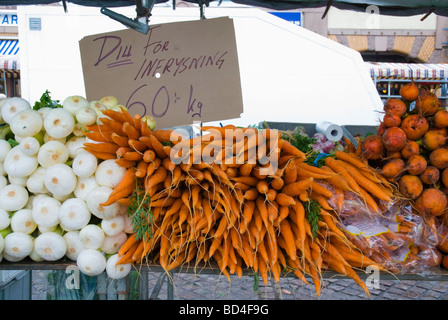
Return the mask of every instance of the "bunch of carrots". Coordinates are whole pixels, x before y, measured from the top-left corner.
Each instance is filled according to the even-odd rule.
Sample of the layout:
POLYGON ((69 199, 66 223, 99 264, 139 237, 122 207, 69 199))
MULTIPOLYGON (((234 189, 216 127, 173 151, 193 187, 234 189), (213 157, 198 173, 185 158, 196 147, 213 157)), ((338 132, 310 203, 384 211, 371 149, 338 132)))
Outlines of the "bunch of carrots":
POLYGON ((311 278, 319 296, 322 283, 322 272, 326 269, 351 277, 369 294, 368 289, 354 269, 375 265, 382 271, 384 267, 365 256, 338 226, 338 216, 327 201, 337 193, 342 206, 344 191, 349 190, 361 196, 373 210, 378 210, 377 199, 389 201, 393 194, 383 179, 354 156, 346 153, 337 153, 335 158, 327 158, 324 167, 320 168, 305 164, 306 155, 271 129, 237 128, 231 125, 223 127, 202 127, 203 135, 190 139, 184 139, 171 130, 150 130, 142 121, 139 115, 133 116, 124 110, 105 110, 100 124, 87 126, 86 136, 97 143, 85 143, 85 149, 100 159, 113 159, 127 170, 121 181, 102 205, 107 206, 117 202, 129 205, 137 194, 146 211, 136 210, 140 222, 119 250, 119 264, 144 262, 150 259, 168 271, 181 266, 191 265, 196 268, 212 261, 229 280, 232 273, 241 277, 245 269, 252 269, 266 284, 271 275, 278 282, 283 273, 292 272, 305 283, 311 278), (217 146, 223 147, 213 155, 214 162, 206 162, 196 156, 217 146), (261 170, 271 168, 264 157, 278 154, 278 166, 271 170, 261 170), (220 133, 221 139, 212 139, 213 133, 220 133), (233 133, 230 138, 224 134, 225 129, 233 133), (309 218, 314 207, 314 222, 309 218), (175 162, 175 158, 189 161, 175 162), (151 215, 142 215, 149 210, 151 215), (181 146, 188 148, 174 149, 181 146))

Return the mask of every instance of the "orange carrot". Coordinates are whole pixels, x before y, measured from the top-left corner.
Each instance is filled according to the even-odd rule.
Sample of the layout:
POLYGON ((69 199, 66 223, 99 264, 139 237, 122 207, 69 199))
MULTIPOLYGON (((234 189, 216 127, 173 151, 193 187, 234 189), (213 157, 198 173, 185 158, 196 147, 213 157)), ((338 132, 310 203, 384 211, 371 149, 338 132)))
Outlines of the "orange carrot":
POLYGON ((130 168, 135 166, 136 162, 134 161, 128 160, 124 158, 119 158, 115 160, 115 163, 122 167, 126 168, 130 168))
POLYGON ((337 160, 331 157, 326 157, 325 160, 325 164, 334 171, 339 174, 345 179, 352 190, 359 193, 359 189, 360 187, 357 182, 347 170, 347 168, 346 168, 340 164, 337 160))
POLYGON ((153 135, 152 134, 149 138, 150 141, 152 146, 158 157, 159 157, 162 159, 168 156, 167 155, 164 150, 163 148, 163 144, 153 135))
POLYGON ((98 132, 88 131, 83 134, 88 138, 94 141, 101 142, 114 142, 112 138, 113 132, 98 132))
POLYGON ((316 181, 313 181, 311 188, 312 191, 317 193, 327 198, 331 198, 333 196, 333 192, 332 192, 324 186, 320 184, 316 181))
POLYGON ((141 135, 139 131, 134 127, 134 125, 128 122, 126 122, 122 124, 122 130, 125 135, 131 139, 137 140, 139 139, 141 135))
POLYGON ((282 139, 280 139, 282 145, 281 149, 282 153, 291 154, 299 158, 300 159, 306 159, 306 157, 304 153, 292 145, 289 141, 282 139))
POLYGON ((335 152, 335 155, 336 159, 342 160, 349 163, 359 169, 369 171, 370 173, 370 168, 358 158, 355 158, 356 155, 353 155, 353 156, 343 151, 342 151, 339 150, 335 152))
POLYGON ((115 154, 115 153, 119 147, 115 143, 105 142, 93 143, 85 142, 84 145, 85 147, 95 151, 96 152, 101 152, 115 154))
POLYGON ((92 154, 99 159, 104 160, 116 159, 116 155, 110 153, 97 151, 87 147, 85 147, 83 148, 92 154))
POLYGON ((143 160, 142 160, 137 163, 136 171, 135 176, 139 178, 142 178, 146 176, 148 163, 143 160))
POLYGON ((124 154, 123 158, 127 160, 137 162, 141 160, 143 160, 143 154, 139 152, 135 151, 129 151, 124 154))
POLYGON ((282 188, 282 192, 292 197, 297 196, 303 192, 311 187, 314 180, 313 178, 309 178, 302 180, 286 185, 282 188))
POLYGON ((112 132, 111 137, 112 141, 116 144, 121 147, 127 147, 129 146, 128 141, 129 141, 128 137, 124 136, 122 136, 116 133, 117 132, 112 132))
POLYGON ((276 194, 276 198, 275 199, 277 203, 281 206, 288 206, 295 205, 296 202, 294 198, 285 193, 280 192, 276 194))
POLYGON ((168 172, 163 166, 159 166, 154 172, 145 182, 145 186, 146 190, 148 190, 152 187, 164 181, 167 177, 168 172))
POLYGON ((382 200, 388 201, 392 201, 391 197, 385 192, 376 184, 362 175, 356 168, 351 165, 347 163, 345 163, 339 160, 335 160, 340 162, 339 163, 339 164, 346 169, 349 174, 350 174, 360 187, 364 188, 367 191, 378 198, 382 200))

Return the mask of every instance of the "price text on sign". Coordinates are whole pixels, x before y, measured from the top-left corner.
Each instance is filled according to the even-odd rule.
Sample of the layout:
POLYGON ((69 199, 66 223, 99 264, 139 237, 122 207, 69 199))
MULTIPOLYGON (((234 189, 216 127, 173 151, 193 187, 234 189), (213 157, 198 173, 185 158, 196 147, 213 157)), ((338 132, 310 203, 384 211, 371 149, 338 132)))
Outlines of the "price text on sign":
POLYGON ((204 122, 238 118, 243 111, 240 77, 233 21, 228 17, 152 25, 146 35, 130 29, 88 36, 80 40, 80 49, 87 100, 98 100, 103 97, 111 95, 117 97, 120 103, 126 106, 132 114, 149 115, 155 117, 158 128, 182 125, 188 125, 196 121, 204 122))

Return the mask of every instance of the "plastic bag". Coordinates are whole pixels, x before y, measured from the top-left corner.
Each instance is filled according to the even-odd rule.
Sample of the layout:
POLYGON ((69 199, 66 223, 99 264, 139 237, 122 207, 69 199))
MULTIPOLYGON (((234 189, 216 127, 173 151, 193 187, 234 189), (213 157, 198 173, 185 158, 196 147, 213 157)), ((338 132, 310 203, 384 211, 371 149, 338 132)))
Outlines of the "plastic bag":
POLYGON ((344 201, 342 207, 337 206, 337 200, 334 196, 328 200, 331 207, 338 213, 340 218, 341 228, 350 240, 369 258, 380 264, 393 273, 421 273, 432 267, 440 265, 441 255, 436 246, 439 240, 437 233, 425 220, 422 216, 416 213, 408 202, 402 200, 392 203, 380 203, 381 214, 375 212, 367 206, 357 194, 350 192, 344 192, 344 201))

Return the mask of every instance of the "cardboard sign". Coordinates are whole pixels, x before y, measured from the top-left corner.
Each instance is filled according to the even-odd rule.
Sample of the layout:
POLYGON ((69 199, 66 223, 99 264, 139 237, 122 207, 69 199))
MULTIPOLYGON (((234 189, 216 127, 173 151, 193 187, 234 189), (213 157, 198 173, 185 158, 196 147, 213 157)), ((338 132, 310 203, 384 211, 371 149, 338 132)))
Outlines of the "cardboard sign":
POLYGON ((93 101, 109 95, 117 97, 120 104, 125 105, 132 114, 150 115, 155 118, 158 128, 192 124, 197 121, 203 122, 239 118, 243 110, 240 76, 233 21, 227 17, 151 25, 146 35, 131 29, 88 36, 80 41, 81 58, 87 99, 93 101))

